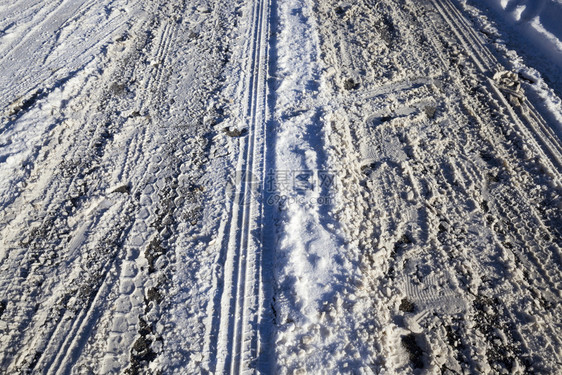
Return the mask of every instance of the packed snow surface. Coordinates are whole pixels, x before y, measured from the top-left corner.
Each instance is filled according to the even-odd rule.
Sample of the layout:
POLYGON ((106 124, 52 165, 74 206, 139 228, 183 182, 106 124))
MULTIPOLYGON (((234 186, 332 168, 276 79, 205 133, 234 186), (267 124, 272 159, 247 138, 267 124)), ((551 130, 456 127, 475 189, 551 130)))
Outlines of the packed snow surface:
POLYGON ((527 1, 520 0, 106 0, 0 1, 0 374, 193 374, 197 373, 362 374, 555 374, 562 368, 562 37, 562 2, 555 0, 527 1))

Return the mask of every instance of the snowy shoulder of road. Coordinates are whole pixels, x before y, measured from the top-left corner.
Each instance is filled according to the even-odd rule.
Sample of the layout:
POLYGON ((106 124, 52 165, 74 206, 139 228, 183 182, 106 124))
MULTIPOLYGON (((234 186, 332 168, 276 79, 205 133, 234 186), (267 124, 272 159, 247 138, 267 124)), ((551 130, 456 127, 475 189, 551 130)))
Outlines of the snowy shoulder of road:
POLYGON ((506 60, 509 65, 522 77, 523 84, 536 99, 535 104, 541 112, 549 120, 549 123, 562 139, 562 60, 562 2, 558 0, 458 0, 477 25, 479 30, 506 60))

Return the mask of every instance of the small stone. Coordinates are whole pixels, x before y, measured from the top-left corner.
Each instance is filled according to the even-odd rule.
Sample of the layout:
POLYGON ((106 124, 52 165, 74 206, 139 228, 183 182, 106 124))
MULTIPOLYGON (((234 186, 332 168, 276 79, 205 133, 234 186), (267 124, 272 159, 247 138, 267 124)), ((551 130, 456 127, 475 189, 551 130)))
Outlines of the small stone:
POLYGON ((434 118, 436 112, 436 108, 432 106, 426 106, 425 108, 424 106, 424 111, 427 117, 427 118, 432 119, 434 118))
POLYGON ((249 132, 248 131, 246 128, 240 129, 231 129, 230 127, 226 127, 222 130, 226 133, 227 136, 232 137, 240 137, 245 135, 249 132))
POLYGON ((130 186, 127 184, 125 185, 121 185, 123 186, 118 187, 111 192, 113 193, 118 193, 129 194, 131 189, 130 190, 130 186))

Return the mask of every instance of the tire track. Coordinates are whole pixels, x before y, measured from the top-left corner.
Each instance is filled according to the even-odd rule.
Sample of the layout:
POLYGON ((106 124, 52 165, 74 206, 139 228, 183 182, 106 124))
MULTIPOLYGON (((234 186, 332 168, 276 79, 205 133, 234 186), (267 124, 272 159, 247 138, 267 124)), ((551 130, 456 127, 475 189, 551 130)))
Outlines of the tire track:
MULTIPOLYGON (((518 93, 519 103, 508 91, 507 95, 502 89, 502 86, 496 82, 489 80, 489 87, 496 92, 497 96, 507 110, 509 115, 519 130, 525 137, 526 141, 531 143, 535 149, 540 151, 543 162, 547 163, 550 169, 557 172, 562 171, 562 147, 551 129, 546 126, 546 122, 524 95, 523 93, 518 93), (510 104, 514 101, 516 101, 515 105, 510 104)), ((559 173, 555 173, 553 177, 557 183, 562 183, 562 175, 559 173)))
MULTIPOLYGON (((4 56, 5 61, 0 61, 0 67, 4 72, 1 79, 16 83, 4 85, 1 106, 5 107, 1 113, 3 125, 1 131, 5 131, 13 122, 34 105, 36 101, 47 96, 57 88, 61 87, 70 79, 87 66, 94 58, 93 53, 105 53, 103 46, 108 47, 112 42, 110 38, 123 31, 131 18, 121 16, 115 11, 102 22, 97 24, 93 30, 81 27, 79 20, 85 19, 94 12, 96 3, 86 0, 82 0, 74 4, 68 4, 64 1, 48 14, 40 25, 34 25, 31 31, 25 37, 18 41, 18 46, 11 48, 4 56), (21 64, 27 65, 27 70, 18 69, 21 64), (65 38, 61 40, 61 33, 66 33, 65 38), (16 59, 20 65, 12 63, 16 59), (56 21, 49 22, 50 18, 56 21)), ((138 13, 138 8, 132 11, 134 18, 138 13)))
MULTIPOLYGON (((116 254, 103 265, 99 275, 100 285, 91 287, 95 292, 87 301, 85 306, 80 309, 76 315, 69 314, 61 319, 54 332, 50 337, 42 356, 37 363, 37 367, 45 374, 68 374, 76 362, 92 331, 103 312, 108 297, 116 280, 116 275, 112 271, 120 257, 116 254)), ((119 242, 123 241, 130 227, 129 217, 132 211, 132 207, 123 207, 120 218, 111 218, 107 224, 109 228, 111 222, 116 222, 126 223, 124 227, 117 232, 120 236, 119 242)))
MULTIPOLYGON (((561 282, 556 278, 551 281, 552 276, 558 276, 560 261, 560 250, 556 244, 549 245, 538 239, 537 233, 556 239, 556 235, 544 222, 544 217, 529 203, 533 186, 525 187, 516 182, 511 184, 511 190, 497 188, 490 192, 498 204, 494 206, 498 215, 522 223, 506 230, 517 244, 505 250, 514 254, 515 258, 528 265, 524 268, 535 275, 525 280, 520 280, 531 292, 530 299, 542 298, 542 293, 558 289, 561 282), (537 286, 541 293, 536 293, 537 286), (530 226, 536 228, 531 231, 530 226)), ((526 107, 517 115, 507 99, 511 92, 497 89, 497 83, 488 78, 484 87, 488 89, 489 102, 493 102, 493 98, 498 99, 507 110, 508 116, 518 128, 520 136, 531 144, 534 151, 538 153, 542 162, 546 162, 553 177, 551 188, 555 186, 560 179, 558 163, 560 158, 556 151, 560 146, 552 137, 550 129, 536 129, 545 123, 525 97, 521 94, 522 107, 526 107), (532 115, 525 116, 526 112, 532 115)), ((488 126, 489 120, 478 115, 479 104, 472 98, 466 98, 466 108, 471 108, 470 114, 477 122, 482 130, 482 134, 500 157, 504 164, 514 176, 524 174, 526 178, 530 177, 527 171, 521 167, 522 160, 515 160, 507 146, 513 148, 515 144, 508 144, 497 136, 488 126)), ((446 2, 449 6, 450 12, 442 12, 442 17, 448 22, 455 22, 459 30, 463 31, 466 37, 470 28, 453 4, 446 2)), ((483 45, 480 51, 474 50, 472 56, 475 62, 479 59, 484 61, 486 56, 490 62, 488 67, 500 65, 483 45)), ((554 340, 559 347, 555 328, 546 322, 544 335, 554 340)), ((506 308, 504 322, 516 322, 519 318, 506 308)), ((481 44, 478 37, 474 36, 468 45, 481 44)), ((520 342, 529 350, 526 340, 520 337, 520 342)), ((458 85, 460 91, 463 92, 463 85, 458 85)), ((491 165, 500 165, 498 160, 491 165)), ((456 31, 455 26, 450 26, 456 31)))
POLYGON ((132 185, 139 186, 132 191, 132 196, 139 196, 139 201, 131 232, 125 244, 125 252, 119 272, 119 277, 116 283, 119 289, 114 301, 115 310, 109 320, 109 335, 105 339, 106 343, 101 357, 103 371, 112 372, 122 370, 125 363, 129 363, 127 372, 142 371, 142 359, 154 354, 151 350, 132 352, 121 350, 121 346, 134 348, 147 342, 143 335, 139 335, 137 331, 146 331, 148 326, 142 328, 149 303, 157 304, 163 297, 157 292, 158 283, 151 280, 150 274, 156 271, 154 264, 164 251, 162 247, 161 228, 156 228, 158 223, 173 215, 173 209, 169 207, 171 198, 163 192, 168 188, 166 180, 167 165, 173 158, 172 154, 165 157, 158 154, 154 155, 152 147, 158 137, 158 128, 153 119, 159 116, 155 112, 162 103, 161 92, 163 85, 165 70, 170 68, 167 61, 171 46, 177 35, 177 23, 166 20, 164 14, 165 10, 159 9, 152 12, 162 16, 153 18, 165 24, 149 28, 159 30, 157 39, 153 41, 153 53, 149 57, 151 66, 145 69, 145 78, 138 89, 140 95, 132 106, 134 115, 146 119, 144 129, 136 138, 140 138, 136 147, 129 146, 130 153, 122 163, 121 176, 134 176, 134 170, 145 171, 132 185), (144 262, 148 263, 147 269, 144 262))
MULTIPOLYGON (((520 105, 514 105, 511 92, 491 77, 504 69, 451 2, 443 1, 382 1, 379 14, 369 16, 370 2, 357 2, 353 15, 366 14, 334 26, 341 14, 352 11, 326 5, 327 26, 324 32, 326 59, 335 59, 335 70, 347 68, 334 55, 334 44, 345 43, 381 45, 380 51, 370 51, 380 71, 365 77, 364 87, 354 87, 345 102, 348 121, 341 112, 334 122, 337 132, 330 140, 339 150, 343 170, 361 169, 362 174, 354 174, 345 180, 350 208, 341 209, 350 238, 357 239, 364 259, 374 314, 365 316, 363 324, 377 328, 363 333, 377 350, 371 356, 376 371, 402 372, 429 365, 429 372, 498 372, 503 368, 509 371, 540 371, 543 358, 550 357, 543 373, 559 361, 559 328, 555 316, 560 310, 553 302, 560 293, 560 251, 555 207, 548 207, 549 198, 556 205, 559 193, 558 142, 535 111, 526 107, 528 102, 523 92, 517 95, 520 105), (369 40, 347 35, 345 42, 330 39, 335 27, 347 28, 358 35, 359 26, 350 22, 379 25, 369 40), (410 363, 400 354, 400 338, 411 333, 418 343, 425 343, 417 354, 409 351, 410 363), (526 314, 541 317, 541 324, 535 325, 526 320, 526 314), (349 148, 359 142, 359 160, 349 148), (426 78, 416 78, 416 62, 426 78), (402 51, 390 50, 393 45, 407 45, 402 51), (432 356, 432 347, 439 348, 440 355, 432 356), (389 55, 396 64, 386 67, 389 55)), ((359 56, 357 66, 368 66, 359 56)), ((346 50, 346 46, 337 45, 337 50, 346 50)))
MULTIPOLYGON (((14 60, 43 61, 40 51, 53 39, 56 32, 87 0, 82 0, 77 2, 65 0, 45 17, 43 22, 36 26, 19 42, 19 46, 13 48, 0 60, 0 64, 5 79, 19 81, 18 85, 3 84, 3 97, 0 103, 0 107, 4 107, 12 101, 16 100, 18 95, 25 95, 21 91, 21 87, 27 88, 33 85, 37 82, 37 75, 42 75, 40 73, 27 70, 24 72, 18 71, 18 67, 9 63, 14 60), (52 19, 56 19, 54 22, 48 22, 52 19), (25 54, 19 55, 24 50, 25 54)), ((28 65, 33 66, 33 62, 28 65)))
MULTIPOLYGON (((107 207, 101 207, 99 214, 94 213, 94 219, 86 217, 88 224, 85 228, 91 228, 99 236, 106 230, 119 236, 109 250, 104 249, 104 244, 110 243, 111 235, 101 240, 97 238, 72 240, 66 249, 62 243, 59 256, 67 256, 66 264, 70 271, 70 280, 57 285, 60 293, 67 294, 65 289, 81 283, 76 277, 81 268, 87 269, 88 254, 74 255, 78 245, 83 249, 90 246, 100 253, 109 252, 113 254, 109 259, 99 259, 94 268, 98 268, 98 280, 94 280, 92 285, 87 283, 93 280, 86 280, 80 288, 91 288, 96 294, 85 295, 84 305, 73 310, 63 311, 67 302, 62 302, 63 307, 58 311, 59 307, 52 309, 52 316, 42 323, 38 317, 32 316, 23 320, 21 324, 41 326, 40 332, 34 332, 37 339, 32 342, 23 342, 25 345, 11 364, 3 363, 15 370, 21 366, 28 366, 49 373, 67 373, 76 361, 81 353, 92 330, 103 313, 107 298, 113 291, 116 279, 114 272, 119 269, 121 242, 127 237, 135 207, 130 201, 118 210, 119 204, 104 216, 107 207)), ((98 116, 98 104, 92 103, 89 111, 84 110, 82 119, 87 126, 86 130, 80 127, 71 128, 75 142, 62 144, 60 153, 62 161, 79 161, 93 168, 102 162, 104 144, 114 137, 107 128, 113 122, 122 125, 128 118, 115 118, 112 110, 120 108, 119 95, 116 96, 111 81, 117 77, 123 78, 123 72, 118 69, 108 69, 110 74, 102 77, 101 99, 105 106, 98 116)), ((63 162, 52 175, 44 187, 43 196, 50 197, 46 212, 58 212, 64 210, 64 191, 71 194, 76 185, 82 184, 83 173, 88 174, 81 164, 75 165, 71 171, 65 171, 63 162)), ((130 175, 127 166, 139 162, 137 155, 142 155, 146 148, 146 130, 143 126, 144 131, 129 136, 128 152, 122 164, 115 166, 121 170, 119 178, 130 175)), ((13 281, 8 290, 13 291, 27 284, 33 284, 31 280, 44 276, 41 267, 31 266, 25 281, 19 280, 13 281)), ((134 74, 145 70, 144 61, 138 58, 125 58, 125 65, 130 64, 127 74, 134 74)), ((157 70, 154 75, 158 80, 150 79, 148 84, 141 87, 142 95, 137 95, 137 100, 147 100, 147 95, 152 95, 154 90, 150 90, 150 86, 161 81, 161 74, 157 70)), ((63 226, 44 221, 43 225, 48 233, 54 233, 65 230, 63 226)), ((32 251, 25 251, 23 265, 34 265, 32 251)), ((139 54, 136 43, 145 44, 142 34, 140 40, 133 41, 130 53, 139 54)), ((99 181, 88 181, 88 188, 95 190, 100 188, 99 181)), ((90 87, 87 95, 98 94, 98 87, 90 87)), ((12 336, 11 346, 21 345, 21 341, 12 336)), ((23 293, 40 295, 41 291, 31 289, 23 293)), ((31 185, 27 187, 34 192, 43 185, 31 185)), ((24 329, 15 329, 11 333, 24 332, 24 329)), ((158 55, 162 57, 162 48, 158 48, 158 55)), ((57 267, 56 272, 62 276, 62 270, 57 267)), ((55 275, 51 275, 52 280, 56 280, 55 275)), ((141 29, 144 24, 135 26, 141 29)), ((81 211, 80 214, 93 214, 81 211)), ((52 249, 43 249, 47 253, 52 249)), ((78 96, 83 95, 81 90, 78 96)))
POLYGON ((216 311, 213 317, 211 331, 216 333, 216 343, 209 343, 211 367, 215 373, 242 373, 255 368, 260 346, 258 329, 261 323, 263 293, 260 278, 262 263, 261 253, 263 248, 261 230, 261 217, 263 210, 260 181, 255 180, 263 175, 265 159, 265 139, 267 87, 266 83, 269 52, 270 0, 255 0, 252 5, 250 29, 248 43, 245 50, 247 58, 241 90, 243 97, 244 108, 240 120, 247 130, 247 137, 241 138, 240 152, 237 164, 237 171, 241 171, 240 182, 232 202, 229 228, 222 241, 225 253, 223 273, 215 283, 217 295, 214 300, 209 311, 216 311), (219 302, 220 306, 215 306, 219 302))
MULTIPOLYGON (((4 56, 0 57, 0 64, 4 63, 8 59, 16 53, 17 53, 21 46, 29 40, 33 40, 38 38, 32 38, 37 36, 43 28, 44 25, 58 12, 60 8, 64 6, 67 1, 62 0, 57 3, 48 4, 52 7, 42 7, 39 11, 35 13, 35 16, 40 16, 44 19, 38 22, 33 19, 31 19, 29 23, 34 24, 28 32, 26 36, 12 43, 6 43, 4 48, 9 47, 9 51, 4 56)), ((24 7, 30 10, 34 10, 35 6, 27 7, 27 4, 17 4, 14 8, 19 9, 16 7, 24 7)), ((17 16, 21 17, 21 13, 17 16)), ((38 2, 37 6, 41 5, 38 2)))
MULTIPOLYGON (((162 351, 165 306, 174 296, 168 294, 174 272, 183 266, 176 265, 174 256, 185 251, 196 258, 194 244, 177 243, 177 237, 198 231, 203 188, 200 184, 215 129, 205 115, 212 117, 212 97, 220 85, 220 76, 229 46, 224 37, 227 28, 220 23, 234 18, 230 8, 224 11, 216 1, 216 20, 210 20, 205 9, 189 15, 189 3, 137 2, 150 15, 129 21, 130 29, 116 39, 67 87, 57 87, 36 101, 46 110, 33 108, 31 115, 49 119, 50 104, 55 104, 54 114, 63 118, 49 128, 35 155, 30 156, 30 176, 25 176, 20 192, 9 205, 14 210, 2 228, 7 249, 1 255, 9 260, 2 264, 3 274, 1 284, 8 292, 2 295, 2 315, 0 323, 2 332, 2 368, 10 372, 79 373, 107 372, 150 373, 156 356, 169 359, 170 351, 162 351), (9 269, 18 269, 21 262, 21 277, 12 277, 9 269), (58 96, 69 101, 57 108, 58 96), (98 210, 93 204, 103 202, 98 210), (178 37, 178 24, 183 32, 178 37)), ((112 18, 110 22, 100 26, 99 37, 105 38, 124 17, 112 18)), ((184 327, 191 330, 198 322, 189 321, 184 327)), ((29 116, 23 115, 14 121, 17 126, 29 116)), ((51 61, 59 61, 59 56, 50 56, 51 61)), ((88 37, 84 44, 97 39, 88 37)), ((200 293, 201 302, 208 296, 200 293)))
MULTIPOLYGON (((488 78, 488 86, 503 103, 515 123, 528 140, 534 143, 536 148, 544 153, 544 160, 549 162, 551 169, 561 171, 562 167, 562 147, 551 129, 547 126, 545 121, 523 93, 507 90, 488 78), (509 100, 514 94, 516 99, 509 100), (519 115, 515 113, 519 109, 519 115), (510 104, 515 101, 516 105, 510 104)), ((450 26, 456 36, 466 51, 471 51, 470 56, 483 74, 489 75, 501 68, 501 64, 483 44, 482 38, 474 32, 473 28, 469 26, 467 20, 450 0, 440 2, 434 1, 430 2, 434 8, 438 10, 442 17, 450 26)), ((560 182, 560 176, 557 176, 557 181, 560 182)))
POLYGON ((499 64, 495 58, 483 44, 481 38, 469 27, 465 18, 461 15, 456 7, 448 0, 442 1, 433 1, 432 4, 439 12, 444 20, 449 26, 459 41, 463 46, 465 51, 468 51, 470 56, 479 68, 481 73, 492 72, 499 64))

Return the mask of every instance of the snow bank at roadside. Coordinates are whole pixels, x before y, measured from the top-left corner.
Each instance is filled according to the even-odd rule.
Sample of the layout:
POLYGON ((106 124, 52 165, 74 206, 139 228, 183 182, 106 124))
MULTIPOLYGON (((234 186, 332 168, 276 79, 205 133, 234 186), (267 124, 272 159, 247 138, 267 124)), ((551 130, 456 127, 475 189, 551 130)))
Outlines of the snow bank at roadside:
POLYGON ((499 20, 512 25, 516 24, 520 35, 516 36, 526 38, 528 42, 532 42, 529 46, 535 53, 544 55, 544 57, 552 59, 552 62, 559 64, 562 62, 562 24, 560 21, 562 18, 562 1, 553 0, 472 0, 475 4, 488 6, 495 10, 499 16, 499 20))
POLYGON ((513 69, 526 79, 525 86, 527 92, 537 108, 558 135, 562 138, 562 102, 560 98, 562 94, 562 22, 562 0, 459 0, 468 12, 477 18, 481 30, 493 40, 500 53, 504 55, 511 65, 513 69))

